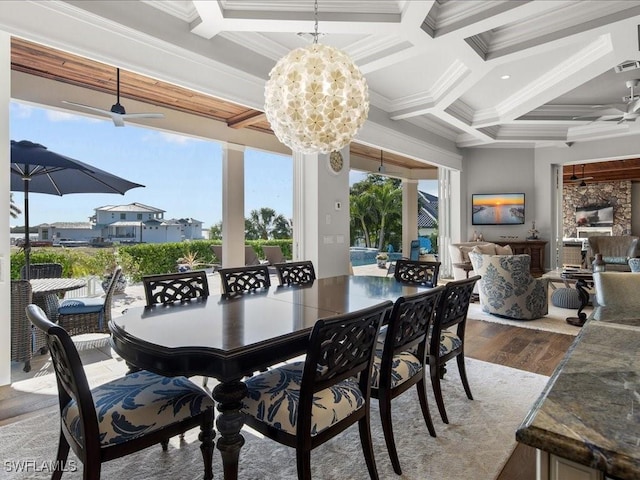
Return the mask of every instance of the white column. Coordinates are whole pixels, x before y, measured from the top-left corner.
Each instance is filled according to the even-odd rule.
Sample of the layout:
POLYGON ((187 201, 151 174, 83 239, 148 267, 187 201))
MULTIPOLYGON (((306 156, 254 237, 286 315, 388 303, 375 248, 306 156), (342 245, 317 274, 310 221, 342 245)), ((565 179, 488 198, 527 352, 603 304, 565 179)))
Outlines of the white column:
POLYGON ((223 147, 222 158, 222 238, 223 252, 222 267, 235 267, 244 265, 244 229, 245 225, 244 218, 244 156, 245 146, 228 143, 223 147))
MULTIPOLYGON (((11 329, 10 316, 10 266, 9 211, 10 185, 9 174, 0 176, 0 198, 4 198, 4 207, 0 206, 0 224, 6 226, 0 230, 0 385, 9 384, 11 380, 10 375, 11 366, 10 357, 10 333, 11 329)), ((5 66, 0 69, 0 142, 3 146, 0 150, 0 161, 6 167, 10 162, 10 145, 9 108, 11 96, 11 58, 10 35, 0 31, 0 64, 5 66)))
POLYGON ((344 159, 344 168, 339 174, 332 174, 327 166, 328 154, 315 154, 305 155, 297 152, 293 152, 294 178, 293 258, 297 260, 312 260, 318 278, 340 275, 347 275, 349 271, 349 182, 348 178, 349 166, 349 150, 346 146, 341 152, 344 159))
POLYGON ((402 179, 402 247, 403 255, 408 257, 410 250, 410 242, 418 238, 418 181, 414 180, 402 179))

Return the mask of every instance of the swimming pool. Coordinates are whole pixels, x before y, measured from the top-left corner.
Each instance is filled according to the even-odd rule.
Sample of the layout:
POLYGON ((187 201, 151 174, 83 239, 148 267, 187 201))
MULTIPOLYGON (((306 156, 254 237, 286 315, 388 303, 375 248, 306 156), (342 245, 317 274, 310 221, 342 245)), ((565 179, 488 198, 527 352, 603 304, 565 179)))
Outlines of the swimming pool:
MULTIPOLYGON (((350 247, 350 259, 353 266, 367 265, 376 263, 376 255, 379 253, 377 249, 372 248, 354 247, 350 247)), ((402 257, 402 254, 397 252, 387 254, 389 257, 389 261, 394 261, 402 257)))

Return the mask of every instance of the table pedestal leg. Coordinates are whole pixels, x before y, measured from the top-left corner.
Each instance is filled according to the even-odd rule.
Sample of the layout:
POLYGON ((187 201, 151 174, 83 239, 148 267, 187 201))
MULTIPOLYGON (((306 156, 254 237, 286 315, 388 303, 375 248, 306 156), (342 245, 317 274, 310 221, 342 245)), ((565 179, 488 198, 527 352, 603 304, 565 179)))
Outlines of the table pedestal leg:
POLYGON ((220 435, 217 441, 217 447, 221 453, 224 471, 224 480, 236 480, 238 477, 238 463, 241 446, 244 444, 244 439, 240 433, 240 431, 244 423, 243 415, 240 411, 241 403, 242 399, 246 396, 247 388, 245 384, 239 380, 228 382, 220 383, 213 390, 212 395, 217 404, 217 409, 220 413, 217 417, 216 422, 216 426, 220 435))
POLYGON ((587 282, 583 279, 578 279, 576 282, 576 290, 578 291, 580 302, 580 306, 577 313, 577 317, 570 317, 566 318, 566 322, 572 325, 579 326, 583 326, 586 321, 587 317, 586 313, 582 311, 588 303, 589 299, 589 294, 587 290, 589 286, 587 282))

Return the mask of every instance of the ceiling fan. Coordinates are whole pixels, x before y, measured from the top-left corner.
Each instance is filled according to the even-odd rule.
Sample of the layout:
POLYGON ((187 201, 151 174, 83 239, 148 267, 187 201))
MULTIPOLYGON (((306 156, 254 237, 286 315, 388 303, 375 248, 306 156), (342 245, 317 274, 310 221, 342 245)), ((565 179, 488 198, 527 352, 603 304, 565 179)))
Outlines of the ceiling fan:
MULTIPOLYGON (((619 104, 602 105, 594 106, 595 109, 600 115, 592 121, 594 122, 609 121, 615 121, 619 124, 629 121, 636 121, 640 116, 640 96, 634 94, 634 88, 640 84, 640 79, 626 80, 626 85, 630 90, 630 95, 622 98, 627 107, 623 109, 619 104)), ((582 119, 593 118, 595 115, 588 115, 584 116, 574 117, 574 119, 582 119)))
POLYGON ((124 122, 126 119, 137 118, 164 118, 164 114, 160 113, 127 113, 124 107, 120 103, 120 69, 117 67, 117 99, 115 104, 108 110, 68 101, 61 102, 67 104, 112 117, 111 118, 116 127, 121 127, 126 126, 124 122))
POLYGON ((575 171, 575 163, 572 167, 572 174, 570 178, 567 180, 570 182, 581 182, 579 186, 586 186, 586 180, 590 180, 594 178, 592 177, 585 177, 584 170, 585 170, 585 166, 586 165, 582 164, 582 174, 580 177, 576 176, 575 171))

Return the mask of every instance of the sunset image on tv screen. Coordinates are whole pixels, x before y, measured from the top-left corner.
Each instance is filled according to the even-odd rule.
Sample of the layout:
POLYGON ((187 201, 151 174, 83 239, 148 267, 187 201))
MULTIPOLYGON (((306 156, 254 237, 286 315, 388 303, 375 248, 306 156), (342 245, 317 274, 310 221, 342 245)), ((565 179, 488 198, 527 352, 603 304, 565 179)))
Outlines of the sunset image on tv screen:
POLYGON ((472 199, 472 225, 497 225, 524 224, 524 219, 525 201, 523 193, 509 193, 505 194, 473 194, 472 199))

